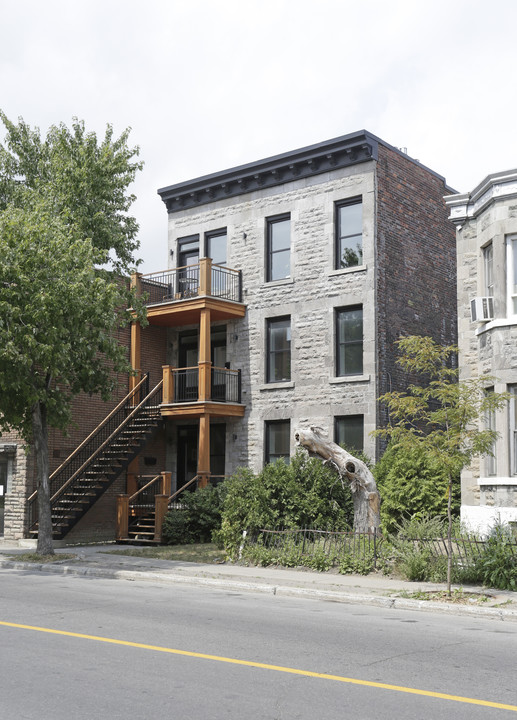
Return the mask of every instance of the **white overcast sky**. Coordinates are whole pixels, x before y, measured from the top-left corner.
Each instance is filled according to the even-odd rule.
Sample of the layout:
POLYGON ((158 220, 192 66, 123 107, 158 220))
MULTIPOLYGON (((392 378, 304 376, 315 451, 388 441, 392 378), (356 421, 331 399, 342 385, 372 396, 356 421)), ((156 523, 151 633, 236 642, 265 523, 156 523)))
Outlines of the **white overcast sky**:
POLYGON ((117 134, 130 125, 132 144, 139 145, 145 166, 134 187, 138 199, 132 209, 140 224, 142 272, 150 272, 167 268, 167 215, 156 189, 168 185, 366 128, 396 147, 407 147, 409 154, 445 177, 449 185, 462 193, 472 189, 489 173, 517 167, 517 0, 235 0, 10 0, 0 0, 0 106, 11 120, 20 116, 45 132, 50 125, 62 121, 69 125, 74 115, 102 135, 107 122, 113 124, 117 134))

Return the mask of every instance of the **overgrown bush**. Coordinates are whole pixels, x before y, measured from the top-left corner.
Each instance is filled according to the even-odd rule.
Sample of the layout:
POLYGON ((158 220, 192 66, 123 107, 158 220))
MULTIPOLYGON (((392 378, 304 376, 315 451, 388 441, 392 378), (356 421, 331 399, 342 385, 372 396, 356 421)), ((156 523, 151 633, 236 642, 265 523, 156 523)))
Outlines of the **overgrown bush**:
POLYGON ((241 469, 225 483, 225 495, 222 512, 221 528, 213 534, 214 540, 222 545, 230 556, 235 556, 241 543, 243 530, 252 532, 261 528, 294 528, 345 529, 351 526, 353 519, 352 499, 348 485, 343 486, 337 474, 330 468, 322 464, 320 460, 308 458, 304 451, 298 451, 288 465, 281 460, 266 466, 257 477, 247 469, 241 469))
POLYGON ((395 528, 389 539, 394 569, 409 581, 420 582, 444 582, 447 577, 447 557, 433 557, 430 550, 422 541, 427 539, 447 536, 447 527, 445 519, 424 515, 420 517, 415 516, 408 520, 402 520, 395 528))
MULTIPOLYGON (((415 449, 410 451, 396 444, 390 444, 386 451, 374 468, 373 472, 381 498, 381 522, 384 533, 394 533, 402 521, 427 516, 447 516, 448 477, 442 468, 422 450, 415 449)), ((460 499, 460 482, 453 482, 452 507, 453 516, 459 515, 460 499)))
POLYGON ((467 565, 459 570, 459 581, 472 584, 480 584, 487 587, 513 591, 517 591, 517 558, 514 538, 509 527, 498 523, 492 530, 484 546, 482 553, 476 557, 467 565))
POLYGON ((181 497, 182 508, 171 510, 165 517, 162 529, 163 542, 170 545, 200 542, 210 542, 214 530, 219 528, 221 524, 221 509, 224 490, 222 486, 213 486, 209 485, 194 492, 184 492, 181 497))

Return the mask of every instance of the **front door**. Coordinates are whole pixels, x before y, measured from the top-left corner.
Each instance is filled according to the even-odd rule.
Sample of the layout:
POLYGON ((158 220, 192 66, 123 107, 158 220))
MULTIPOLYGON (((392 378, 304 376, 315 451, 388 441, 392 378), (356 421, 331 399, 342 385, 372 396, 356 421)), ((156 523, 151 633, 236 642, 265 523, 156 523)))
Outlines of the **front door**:
POLYGON ((178 426, 177 433, 177 489, 182 487, 197 474, 198 446, 198 425, 187 425, 185 426, 178 426))

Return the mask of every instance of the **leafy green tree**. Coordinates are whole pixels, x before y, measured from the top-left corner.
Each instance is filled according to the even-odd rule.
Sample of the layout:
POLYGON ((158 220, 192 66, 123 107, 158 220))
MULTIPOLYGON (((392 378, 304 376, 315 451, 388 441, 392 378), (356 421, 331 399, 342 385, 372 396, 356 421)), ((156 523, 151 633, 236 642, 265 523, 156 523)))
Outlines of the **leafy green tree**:
MULTIPOLYGON (((382 457, 372 470, 382 499, 381 508, 381 519, 383 531, 387 533, 394 533, 400 525, 402 521, 420 517, 446 517, 447 511, 449 479, 446 470, 427 454, 424 447, 406 448, 391 442, 382 457)), ((452 486, 452 512, 455 517, 459 514, 460 500, 460 488, 459 477, 455 477, 452 486)))
MULTIPOLYGON (((103 142, 98 145, 95 133, 86 133, 83 124, 75 121, 72 133, 63 125, 50 129, 45 140, 21 120, 16 126, 0 113, 7 131, 5 146, 0 145, 0 431, 14 429, 34 448, 38 493, 38 553, 53 553, 49 491, 48 432, 49 426, 65 431, 71 420, 72 398, 80 392, 99 393, 107 400, 114 386, 114 372, 130 371, 127 348, 120 345, 117 338, 119 328, 129 320, 126 310, 128 298, 127 282, 118 273, 131 265, 133 252, 137 246, 135 220, 125 215, 133 198, 125 192, 140 164, 129 161, 138 151, 127 147, 127 132, 114 141, 109 127, 103 142), (98 269, 111 260, 114 271, 98 269)), ((143 312, 135 298, 133 304, 142 320, 143 312)))
POLYGON ((485 391, 495 381, 490 376, 484 376, 458 381, 459 370, 454 364, 458 349, 455 345, 443 346, 436 343, 432 338, 423 336, 409 336, 400 339, 397 344, 400 353, 398 362, 411 379, 406 392, 390 392, 379 398, 388 408, 390 423, 386 428, 376 431, 376 435, 389 438, 401 448, 409 452, 425 453, 431 462, 441 468, 447 479, 448 551, 449 558, 447 575, 448 591, 450 595, 452 560, 452 522, 453 486, 463 468, 468 467, 474 458, 491 453, 494 442, 498 435, 494 430, 483 428, 484 419, 488 414, 504 407, 507 401, 506 394, 485 391))

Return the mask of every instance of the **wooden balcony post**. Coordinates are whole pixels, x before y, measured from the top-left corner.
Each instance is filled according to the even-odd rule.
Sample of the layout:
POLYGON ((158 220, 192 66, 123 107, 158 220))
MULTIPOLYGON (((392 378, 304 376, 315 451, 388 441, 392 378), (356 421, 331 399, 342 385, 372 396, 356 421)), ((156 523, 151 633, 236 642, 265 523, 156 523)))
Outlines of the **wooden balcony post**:
POLYGON ((138 459, 136 458, 132 462, 128 468, 126 484, 126 493, 130 496, 137 492, 138 488, 138 459), (130 470, 131 466, 133 466, 136 464, 135 468, 130 470))
MULTIPOLYGON (((132 391, 141 379, 141 326, 139 321, 132 321, 131 326, 130 355, 130 363, 132 368, 136 373, 130 375, 129 382, 129 390, 132 391)), ((142 274, 136 272, 131 275, 131 288, 134 289, 137 295, 141 296, 141 280, 142 274)), ((138 404, 135 397, 132 405, 138 404)))
POLYGON ((199 392, 198 397, 199 401, 205 401, 210 399, 211 395, 211 348, 210 329, 211 318, 209 309, 204 308, 200 310, 199 351, 199 392))
POLYGON ((198 487, 204 487, 209 483, 210 469, 210 415, 206 413, 201 416, 199 420, 199 435, 198 458, 198 465, 197 474, 199 477, 198 487))
POLYGON ((161 475, 162 477, 161 494, 166 495, 168 498, 171 494, 172 476, 171 472, 162 472, 161 475))
POLYGON ((212 258, 201 258, 199 268, 200 275, 199 280, 199 295, 211 295, 212 258))
POLYGON ((168 501, 169 495, 167 494, 155 496, 155 516, 154 539, 155 542, 161 542, 162 538, 162 530, 163 522, 168 510, 168 501))
POLYGON ((174 373, 172 372, 174 368, 167 365, 162 366, 163 378, 163 404, 172 404, 174 401, 174 373))
POLYGON ((117 506, 116 529, 116 539, 118 540, 127 539, 128 535, 129 505, 129 495, 125 494, 117 496, 117 506))

